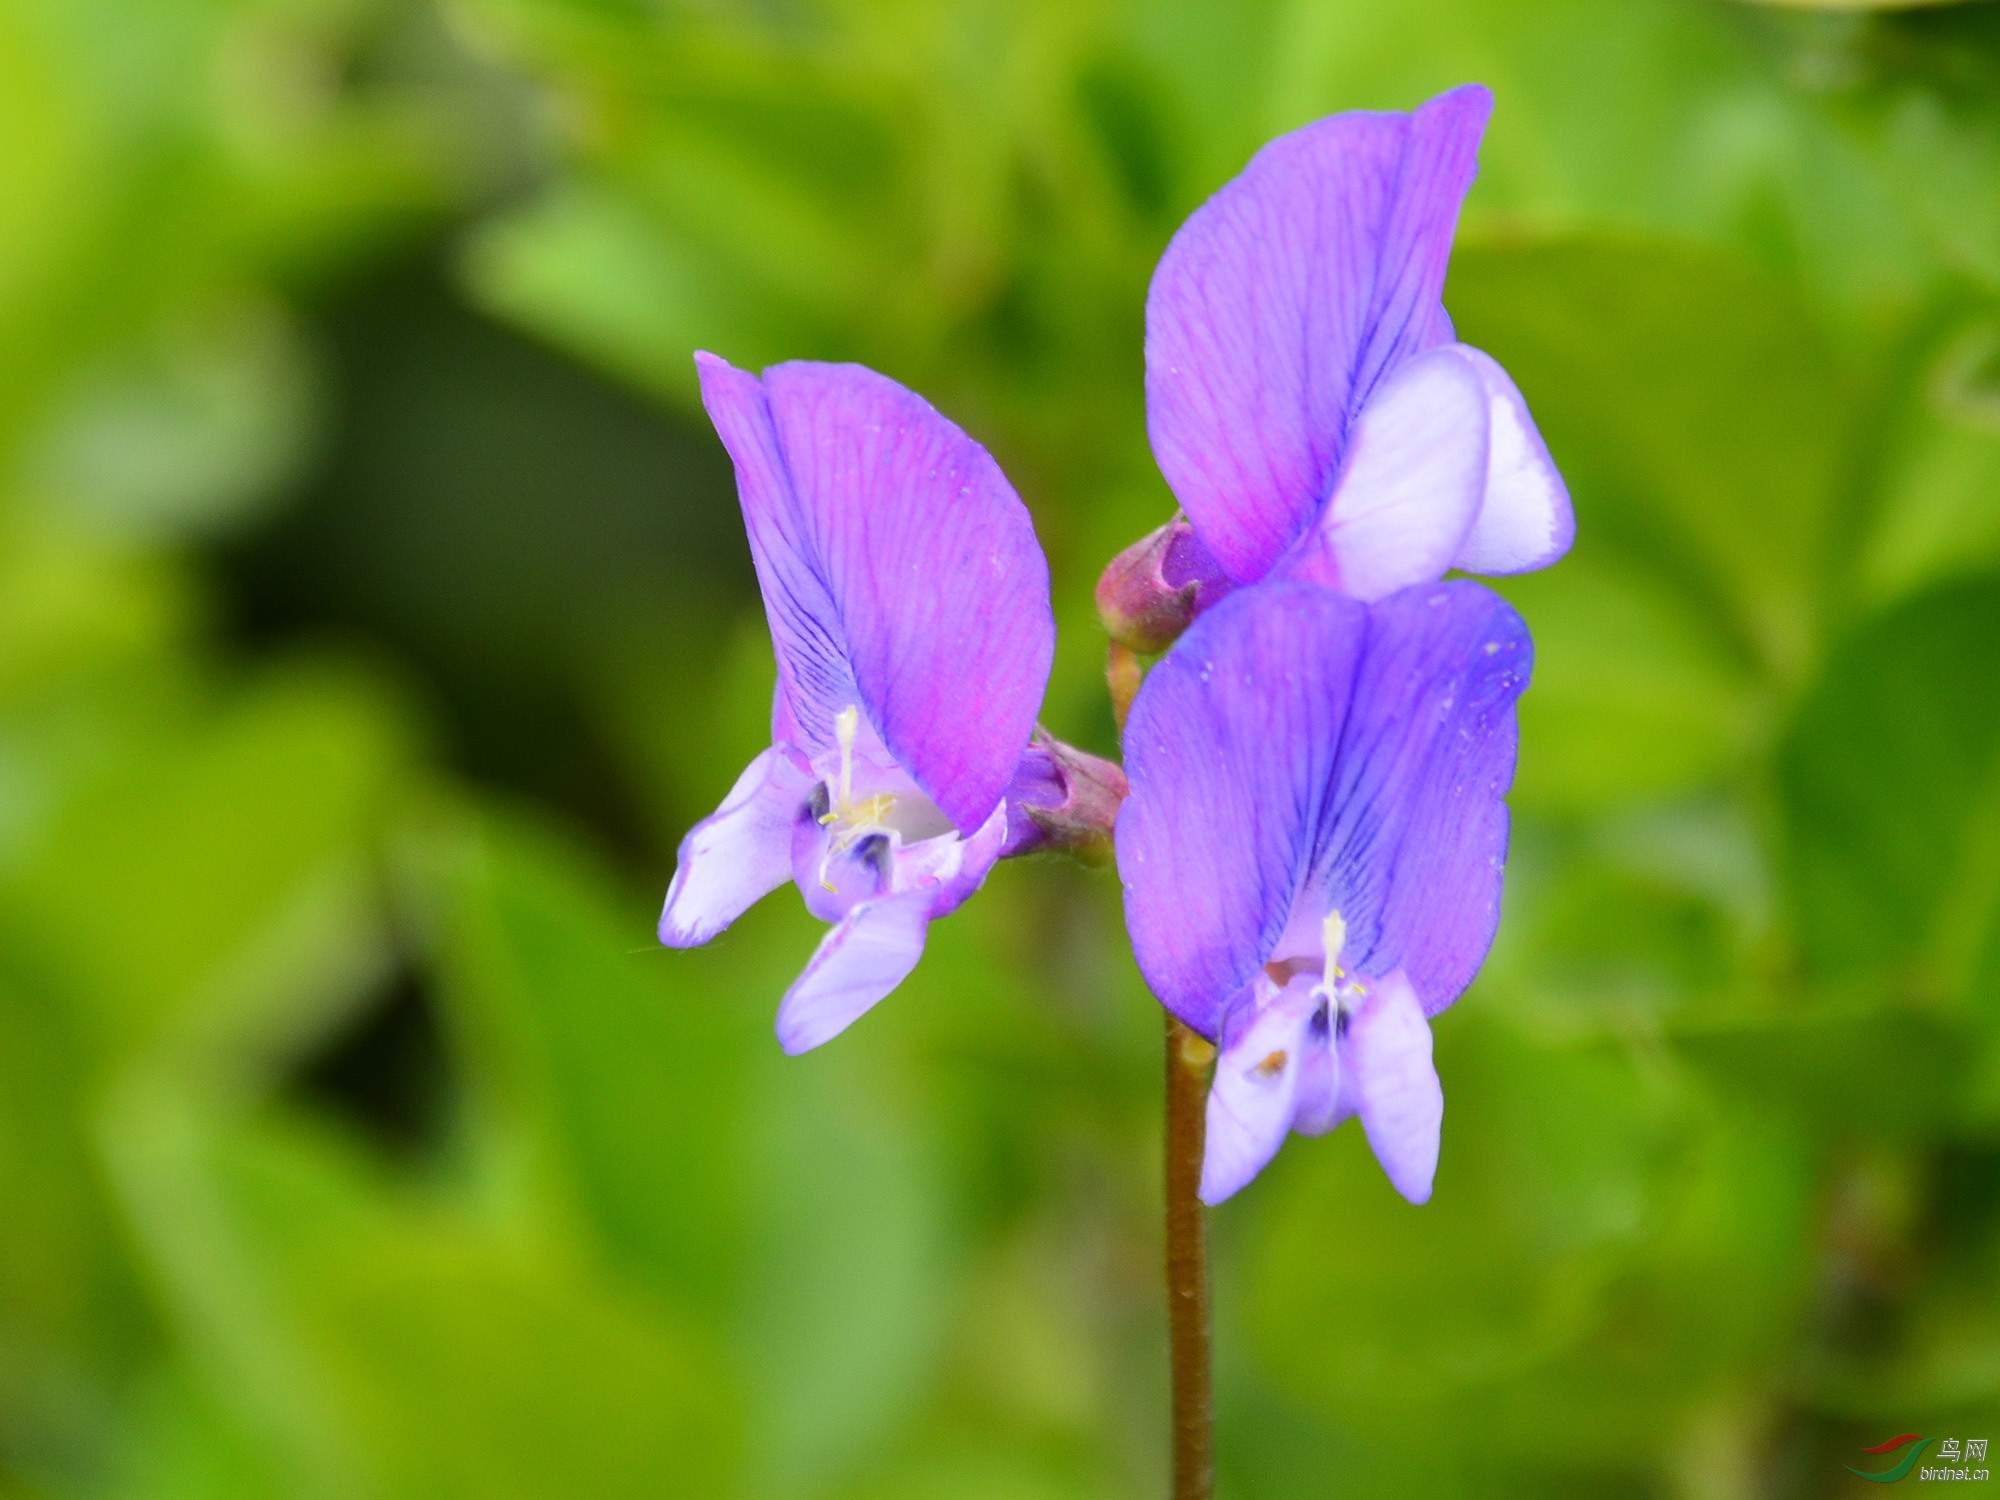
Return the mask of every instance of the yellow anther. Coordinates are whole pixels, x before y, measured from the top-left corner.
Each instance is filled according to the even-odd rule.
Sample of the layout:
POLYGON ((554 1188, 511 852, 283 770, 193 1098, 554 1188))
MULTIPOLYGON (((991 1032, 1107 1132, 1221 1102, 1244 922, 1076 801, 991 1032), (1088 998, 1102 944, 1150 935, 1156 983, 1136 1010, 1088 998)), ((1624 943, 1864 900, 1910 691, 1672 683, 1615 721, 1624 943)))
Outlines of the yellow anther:
POLYGON ((892 794, 879 793, 857 804, 852 799, 853 750, 858 730, 858 709, 851 704, 836 715, 835 726, 840 752, 840 766, 836 796, 832 807, 818 819, 823 826, 847 825, 837 840, 837 847, 846 847, 860 831, 883 825, 896 800, 892 794))
POLYGON ((882 825, 896 801, 892 794, 881 793, 849 807, 845 819, 859 829, 882 825))
POLYGON ((857 804, 853 800, 853 752, 859 725, 858 707, 850 704, 835 716, 834 725, 840 752, 840 767, 833 805, 817 821, 832 831, 827 850, 821 862, 820 885, 831 893, 836 888, 826 878, 827 865, 831 858, 849 848, 863 835, 884 826, 896 800, 893 794, 878 793, 857 804))
POLYGON ((1288 1060, 1288 1053, 1281 1049, 1271 1052, 1256 1064, 1252 1070, 1258 1077, 1267 1079, 1275 1076, 1283 1070, 1288 1060))

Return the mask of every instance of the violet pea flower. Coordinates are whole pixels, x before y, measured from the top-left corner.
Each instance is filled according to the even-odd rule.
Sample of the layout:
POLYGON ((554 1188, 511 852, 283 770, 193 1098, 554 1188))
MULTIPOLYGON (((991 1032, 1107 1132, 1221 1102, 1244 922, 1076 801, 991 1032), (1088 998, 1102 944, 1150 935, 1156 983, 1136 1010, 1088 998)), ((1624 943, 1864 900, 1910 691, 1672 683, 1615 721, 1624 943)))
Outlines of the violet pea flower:
MULTIPOLYGON (((996 860, 1036 835, 1035 823, 1009 812, 1007 794, 1022 767, 1054 654, 1047 568, 1027 511, 989 454, 917 395, 858 365, 782 363, 758 378, 702 353, 696 356, 705 407, 730 454, 777 661, 771 745, 749 764, 716 812, 685 836, 658 928, 661 942, 678 948, 706 942, 790 875, 813 915, 834 925, 780 1004, 776 1031, 787 1053, 808 1050, 844 1030, 915 968, 930 924, 976 891, 996 860)), ((1060 801, 1063 776, 1039 742, 1028 768, 1039 801, 1060 801)))
POLYGON ((1448 569, 1504 575, 1545 567, 1569 549, 1574 521, 1566 489, 1513 382, 1490 356, 1457 342, 1440 298, 1460 204, 1476 172, 1476 150, 1493 102, 1486 88, 1466 84, 1406 114, 1355 112, 1328 117, 1273 141, 1182 225, 1155 270, 1146 310, 1146 414, 1153 453, 1206 559, 1194 557, 1179 536, 1155 590, 1187 594, 1190 618, 1234 588, 1274 576, 1308 579, 1368 601, 1443 577, 1448 569))
POLYGON ((1135 957, 1147 983, 1170 1012, 1219 1047, 1209 1099, 1201 1197, 1213 1205, 1239 1190, 1276 1153, 1288 1130, 1320 1135, 1354 1114, 1395 1188, 1414 1203, 1429 1198, 1443 1113, 1428 1020, 1459 996, 1486 955, 1497 921, 1516 740, 1514 705, 1531 672, 1532 644, 1517 614, 1488 589, 1464 580, 1413 587, 1371 605, 1317 585, 1275 582, 1236 592, 1203 616, 1146 678, 1132 707, 1124 741, 1131 792, 1116 821, 1116 851, 1135 957))

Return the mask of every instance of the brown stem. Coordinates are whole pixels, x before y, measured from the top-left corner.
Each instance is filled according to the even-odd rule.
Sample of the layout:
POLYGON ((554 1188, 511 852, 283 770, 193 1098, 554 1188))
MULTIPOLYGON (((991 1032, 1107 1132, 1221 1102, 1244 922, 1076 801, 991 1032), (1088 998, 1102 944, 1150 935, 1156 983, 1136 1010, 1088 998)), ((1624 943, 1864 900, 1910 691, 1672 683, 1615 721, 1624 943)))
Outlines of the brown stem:
POLYGON ((1173 1442, 1174 1500, 1209 1500, 1213 1492, 1211 1386, 1211 1340, 1207 1300, 1205 1210, 1198 1196, 1204 1142, 1206 1073, 1215 1051, 1209 1043, 1170 1015, 1166 1019, 1165 1098, 1165 1267, 1168 1294, 1173 1442))
MULTIPOLYGON (((1198 1196, 1204 1146, 1207 1069, 1215 1054, 1213 1045, 1167 1013, 1165 1037, 1165 1274, 1168 1297, 1174 1500, 1213 1500, 1211 1369, 1211 1341, 1207 1300, 1205 1209, 1198 1196)), ((1145 670, 1139 655, 1115 641, 1109 647, 1105 674, 1120 738, 1145 670)))

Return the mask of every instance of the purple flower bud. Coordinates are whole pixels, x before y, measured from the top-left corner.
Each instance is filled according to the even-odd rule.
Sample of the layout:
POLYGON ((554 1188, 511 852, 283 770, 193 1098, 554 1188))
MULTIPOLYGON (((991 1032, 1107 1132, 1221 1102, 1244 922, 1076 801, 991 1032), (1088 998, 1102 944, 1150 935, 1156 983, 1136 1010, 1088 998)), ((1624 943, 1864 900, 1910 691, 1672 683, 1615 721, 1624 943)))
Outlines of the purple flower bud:
POLYGON ((1118 810, 1130 787, 1120 766, 1058 741, 1038 726, 1005 799, 1008 816, 1007 840, 1002 857, 1038 852, 1064 852, 1087 864, 1106 864, 1113 856, 1113 829, 1118 810))
POLYGON ((1099 580, 1095 594, 1099 615, 1112 641, 1148 656, 1168 648, 1202 611, 1222 598, 1235 585, 1183 517, 1178 516, 1114 556, 1099 580))

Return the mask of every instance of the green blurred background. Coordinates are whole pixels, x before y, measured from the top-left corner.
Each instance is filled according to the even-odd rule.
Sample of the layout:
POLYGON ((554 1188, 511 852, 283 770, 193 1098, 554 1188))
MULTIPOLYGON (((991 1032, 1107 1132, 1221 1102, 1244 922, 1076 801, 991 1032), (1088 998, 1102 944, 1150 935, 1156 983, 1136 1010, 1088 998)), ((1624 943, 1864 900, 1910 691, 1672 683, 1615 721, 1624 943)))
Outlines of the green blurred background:
POLYGON ((1022 861, 936 931, 918 975, 835 1046, 786 1061, 768 1028, 817 930, 784 891, 702 952, 663 953, 650 936, 678 838, 762 743, 772 668, 725 461, 695 406, 690 356, 859 358, 921 390, 997 452, 1049 549, 1062 639, 1044 719, 1062 737, 1112 750, 1089 587, 1107 556, 1172 511, 1143 441, 1141 319, 1148 272, 1175 225, 1269 136, 1337 108, 1403 107, 1471 78, 1499 99, 1445 296, 1462 332, 1515 374, 1576 494, 1580 542, 1562 567, 1506 587, 1536 632, 1504 923, 1486 973, 1436 1028, 1448 1119, 1434 1203, 1396 1200, 1353 1130, 1301 1143, 1214 1217, 1223 1496, 1815 1497, 1864 1492, 1840 1467, 1891 1434, 2000 1439, 2000 5, 1838 15, 1667 0, 0 0, 0 1497, 11 1500, 691 1496, 706 1500, 1042 1500, 1163 1494, 1165 1371, 1156 1257, 1159 1016, 1131 968, 1109 874, 1022 861))

